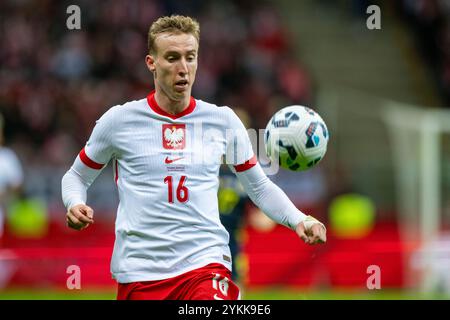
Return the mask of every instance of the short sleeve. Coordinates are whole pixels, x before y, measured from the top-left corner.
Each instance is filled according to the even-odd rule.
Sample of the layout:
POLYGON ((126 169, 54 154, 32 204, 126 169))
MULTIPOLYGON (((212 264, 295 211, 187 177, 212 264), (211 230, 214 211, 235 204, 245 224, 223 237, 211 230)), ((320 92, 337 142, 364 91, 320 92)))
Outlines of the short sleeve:
POLYGON ((228 125, 226 135, 227 139, 226 164, 232 165, 237 172, 241 172, 249 169, 254 166, 257 162, 256 156, 254 154, 251 141, 248 134, 247 130, 240 119, 232 109, 226 107, 228 115, 228 125))
POLYGON ((96 124, 85 146, 79 154, 79 158, 84 164, 92 169, 102 169, 109 161, 113 157, 114 149, 113 139, 115 126, 116 125, 114 108, 110 108, 101 118, 96 121, 96 124))

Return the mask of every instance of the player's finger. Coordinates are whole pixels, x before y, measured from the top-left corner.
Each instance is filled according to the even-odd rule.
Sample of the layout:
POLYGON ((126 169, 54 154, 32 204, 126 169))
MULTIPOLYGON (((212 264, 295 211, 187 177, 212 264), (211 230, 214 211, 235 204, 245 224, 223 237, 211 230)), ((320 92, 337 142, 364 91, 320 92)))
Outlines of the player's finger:
POLYGON ((93 220, 83 214, 79 213, 74 213, 74 217, 78 219, 81 223, 85 224, 87 223, 91 223, 92 221, 93 220))
POLYGON ((317 234, 316 234, 310 237, 310 244, 317 244, 319 240, 319 238, 317 234))
POLYGON ((323 241, 323 243, 325 243, 327 239, 326 233, 326 229, 322 226, 320 229, 320 233, 319 233, 321 241, 323 241))
POLYGON ((86 223, 92 223, 93 221, 93 219, 88 216, 81 210, 71 210, 71 212, 75 218, 76 218, 80 221, 86 223))
POLYGON ((309 243, 309 239, 307 235, 305 234, 301 235, 299 235, 302 240, 307 244, 309 243))
POLYGON ((81 211, 88 217, 91 219, 91 223, 93 223, 93 209, 87 206, 86 206, 84 207, 83 207, 81 211))
POLYGON ((68 222, 69 222, 75 225, 79 225, 81 224, 79 220, 71 213, 70 212, 66 215, 68 222))
POLYGON ((319 228, 319 229, 315 237, 315 243, 318 244, 324 243, 326 242, 326 238, 325 233, 323 229, 324 228, 319 228))
POLYGON ((321 241, 319 242, 321 243, 326 241, 326 232, 325 228, 321 225, 317 225, 314 233, 317 237, 317 241, 321 241))
POLYGON ((297 226, 296 230, 297 234, 305 243, 309 243, 308 237, 305 232, 305 227, 304 229, 303 223, 301 223, 297 226))
POLYGON ((67 225, 68 227, 76 230, 80 230, 80 226, 75 224, 71 221, 69 220, 71 219, 67 219, 67 225))
POLYGON ((309 236, 309 240, 308 243, 312 245, 316 244, 318 243, 320 238, 319 237, 319 233, 318 235, 319 230, 314 226, 310 229, 311 233, 309 236))
POLYGON ((73 228, 78 230, 86 224, 82 222, 75 217, 71 214, 68 214, 67 216, 67 220, 69 227, 73 228))
POLYGON ((73 223, 73 222, 68 219, 68 224, 67 222, 68 227, 73 229, 76 230, 80 230, 81 226, 78 224, 73 223))
POLYGON ((327 241, 326 232, 323 228, 321 228, 320 239, 321 243, 325 243, 327 241))

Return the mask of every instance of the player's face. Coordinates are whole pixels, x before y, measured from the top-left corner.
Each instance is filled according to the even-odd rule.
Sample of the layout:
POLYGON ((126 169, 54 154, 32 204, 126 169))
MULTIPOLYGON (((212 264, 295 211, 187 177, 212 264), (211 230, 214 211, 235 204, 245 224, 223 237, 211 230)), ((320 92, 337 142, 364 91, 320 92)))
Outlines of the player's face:
POLYGON ((153 55, 148 55, 146 58, 147 65, 150 71, 154 72, 155 85, 156 89, 162 91, 170 100, 177 101, 181 101, 190 97, 192 86, 194 82, 198 63, 197 57, 199 45, 195 37, 191 34, 187 34, 183 33, 177 34, 165 32, 160 34, 155 40, 156 53, 153 55))

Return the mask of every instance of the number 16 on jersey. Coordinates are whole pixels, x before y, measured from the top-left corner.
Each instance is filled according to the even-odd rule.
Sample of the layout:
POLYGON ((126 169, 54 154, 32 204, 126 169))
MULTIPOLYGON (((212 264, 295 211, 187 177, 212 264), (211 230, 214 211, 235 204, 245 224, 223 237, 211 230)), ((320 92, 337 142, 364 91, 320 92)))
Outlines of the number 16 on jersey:
MULTIPOLYGON (((181 203, 188 201, 189 196, 189 192, 188 188, 184 185, 187 179, 187 177, 183 175, 180 179, 178 183, 178 185, 176 189, 176 196, 177 200, 181 203)), ((173 176, 166 176, 164 179, 164 183, 168 185, 168 202, 170 203, 174 203, 174 199, 173 194, 174 192, 173 187, 173 183, 174 179, 173 176)))

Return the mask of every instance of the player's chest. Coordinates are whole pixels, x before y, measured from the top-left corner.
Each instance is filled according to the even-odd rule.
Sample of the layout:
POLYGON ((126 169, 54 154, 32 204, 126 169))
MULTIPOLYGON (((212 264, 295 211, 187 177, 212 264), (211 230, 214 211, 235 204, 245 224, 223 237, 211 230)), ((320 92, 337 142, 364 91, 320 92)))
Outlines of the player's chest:
POLYGON ((210 166, 211 170, 215 170, 226 150, 226 132, 220 128, 199 123, 187 123, 181 122, 175 123, 153 122, 155 123, 137 124, 117 133, 118 141, 117 149, 119 150, 118 158, 124 161, 132 168, 139 170, 164 169, 176 171, 195 170, 210 166))

